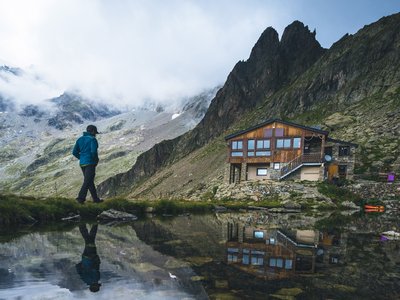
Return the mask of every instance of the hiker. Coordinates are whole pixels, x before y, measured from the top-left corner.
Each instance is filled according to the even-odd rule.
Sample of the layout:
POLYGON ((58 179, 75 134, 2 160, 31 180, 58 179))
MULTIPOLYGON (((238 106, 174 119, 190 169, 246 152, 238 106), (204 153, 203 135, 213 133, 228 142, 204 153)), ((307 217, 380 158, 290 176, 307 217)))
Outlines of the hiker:
POLYGON ((96 138, 96 134, 98 134, 97 127, 93 125, 89 125, 86 130, 83 134, 76 142, 72 153, 75 157, 79 159, 81 169, 83 173, 84 178, 82 186, 76 199, 79 203, 83 204, 86 200, 86 196, 89 189, 93 202, 97 203, 104 202, 98 196, 94 183, 95 175, 95 170, 97 165, 99 161, 97 149, 98 149, 98 143, 96 138))
POLYGON ((100 277, 100 259, 97 253, 97 249, 95 244, 95 240, 97 232, 98 226, 97 224, 93 225, 89 233, 86 224, 80 224, 79 229, 83 238, 85 242, 85 246, 84 250, 82 254, 82 258, 80 263, 76 264, 76 269, 82 280, 88 285, 91 292, 98 292, 100 288, 101 284, 99 283, 100 277))

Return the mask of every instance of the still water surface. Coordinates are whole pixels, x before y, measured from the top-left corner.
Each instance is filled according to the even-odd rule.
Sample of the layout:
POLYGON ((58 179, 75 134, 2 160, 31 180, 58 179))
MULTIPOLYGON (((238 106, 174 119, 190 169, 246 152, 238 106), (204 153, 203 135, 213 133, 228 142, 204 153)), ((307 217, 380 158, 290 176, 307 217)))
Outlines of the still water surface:
POLYGON ((96 224, 74 223, 57 224, 57 228, 34 228, 0 232, 0 299, 264 299, 400 299, 400 241, 384 237, 379 233, 390 230, 399 231, 399 222, 397 213, 367 214, 357 212, 352 215, 326 213, 314 216, 299 214, 270 214, 263 212, 245 212, 203 215, 189 215, 170 218, 149 218, 125 224, 96 224))

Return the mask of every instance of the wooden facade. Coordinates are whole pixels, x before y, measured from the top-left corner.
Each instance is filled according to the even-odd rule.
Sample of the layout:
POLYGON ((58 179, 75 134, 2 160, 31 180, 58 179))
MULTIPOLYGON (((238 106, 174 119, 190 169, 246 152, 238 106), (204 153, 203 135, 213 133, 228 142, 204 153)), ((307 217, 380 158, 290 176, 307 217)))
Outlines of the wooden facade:
POLYGON ((298 169, 302 168, 299 176, 305 180, 322 180, 326 174, 324 167, 324 161, 328 136, 328 132, 316 128, 308 127, 278 119, 274 119, 245 130, 229 135, 225 137, 228 147, 228 152, 229 174, 227 175, 230 183, 256 179, 272 179, 279 180, 287 177, 298 169))

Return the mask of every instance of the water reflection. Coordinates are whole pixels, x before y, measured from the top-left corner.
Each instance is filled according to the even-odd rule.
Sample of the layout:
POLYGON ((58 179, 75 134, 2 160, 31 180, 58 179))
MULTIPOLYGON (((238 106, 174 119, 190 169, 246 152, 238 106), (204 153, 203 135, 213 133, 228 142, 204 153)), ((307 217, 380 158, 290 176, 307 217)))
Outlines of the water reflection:
POLYGON ((358 216, 311 217, 299 214, 291 215, 248 212, 210 215, 195 215, 164 219, 152 218, 118 226, 94 225, 71 225, 63 230, 29 231, 0 243, 0 299, 147 299, 258 299, 275 298, 286 299, 286 292, 297 295, 297 299, 399 299, 398 282, 400 261, 398 240, 381 241, 379 233, 389 230, 398 231, 398 216, 387 215, 377 218, 358 216), (88 287, 98 282, 99 290, 94 294, 88 287))
POLYGON ((100 259, 97 253, 97 250, 95 242, 98 227, 97 223, 93 225, 89 232, 87 228, 86 224, 80 224, 79 229, 85 243, 85 247, 82 256, 81 261, 76 266, 77 273, 79 274, 81 279, 88 285, 91 292, 98 292, 100 288, 101 284, 99 283, 100 277, 100 259))
POLYGON ((265 279, 279 279, 288 278, 298 274, 316 273, 316 268, 321 269, 330 265, 341 263, 346 251, 347 235, 336 232, 333 230, 325 231, 298 229, 283 229, 271 228, 260 226, 251 226, 238 223, 228 223, 227 230, 226 255, 226 263, 243 271, 265 279))
POLYGON ((271 229, 260 227, 243 226, 230 223, 228 226, 228 241, 226 242, 227 256, 227 263, 237 267, 242 270, 257 276, 267 279, 278 279, 287 278, 297 273, 313 273, 315 270, 316 257, 317 253, 318 232, 313 230, 297 230, 294 232, 295 236, 291 236, 292 232, 290 233, 277 229, 271 229))

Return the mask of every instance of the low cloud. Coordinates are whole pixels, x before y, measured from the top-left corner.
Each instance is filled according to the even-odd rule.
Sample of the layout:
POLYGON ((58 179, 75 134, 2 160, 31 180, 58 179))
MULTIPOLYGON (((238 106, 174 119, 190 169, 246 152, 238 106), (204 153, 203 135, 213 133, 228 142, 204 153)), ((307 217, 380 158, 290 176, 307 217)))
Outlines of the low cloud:
POLYGON ((42 78, 46 85, 36 81, 29 82, 19 77, 8 86, 0 81, 0 90, 13 95, 22 102, 30 101, 36 102, 43 98, 48 98, 52 91, 72 90, 78 91, 91 98, 127 105, 139 104, 147 99, 162 102, 168 102, 180 97, 191 95, 224 82, 229 72, 237 61, 247 58, 253 45, 264 28, 280 16, 276 10, 259 10, 257 5, 248 5, 247 1, 240 1, 234 4, 229 1, 214 2, 184 1, 87 1, 73 0, 43 1, 13 1, 0 2, 0 34, 3 42, 0 48, 0 58, 13 66, 25 68, 27 66, 42 78))
POLYGON ((222 83, 237 61, 247 59, 252 47, 266 27, 273 26, 280 34, 286 26, 298 18, 312 29, 317 28, 317 38, 322 40, 322 45, 327 47, 348 31, 354 31, 388 13, 397 9, 395 4, 371 5, 365 3, 379 3, 371 0, 349 2, 342 0, 327 4, 314 0, 281 0, 277 1, 253 0, 221 1, 169 0, 121 0, 117 1, 95 0, 5 0, 0 2, 0 62, 25 69, 28 73, 39 74, 41 81, 23 81, 29 77, 17 79, 8 86, 0 81, 0 93, 4 91, 23 103, 29 101, 36 102, 55 91, 53 97, 64 91, 78 91, 88 97, 127 106, 137 105, 149 99, 159 102, 170 102, 180 97, 192 95, 222 83), (343 15, 357 16, 343 19, 343 15))

